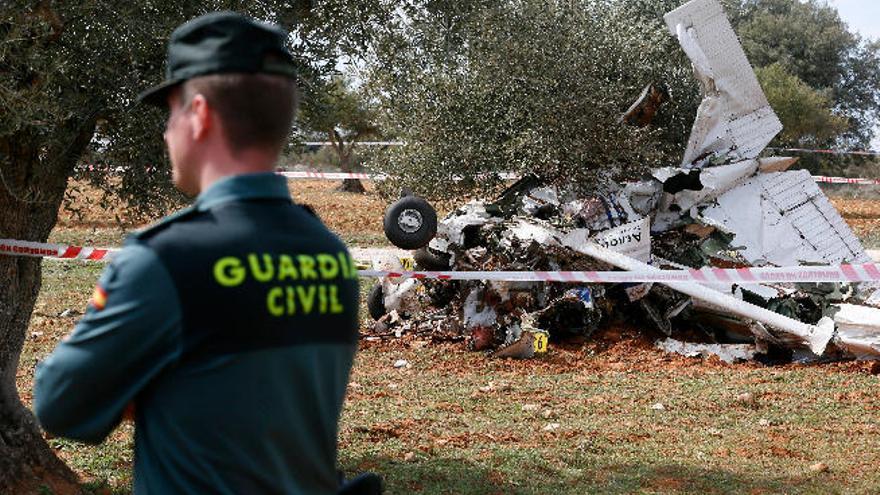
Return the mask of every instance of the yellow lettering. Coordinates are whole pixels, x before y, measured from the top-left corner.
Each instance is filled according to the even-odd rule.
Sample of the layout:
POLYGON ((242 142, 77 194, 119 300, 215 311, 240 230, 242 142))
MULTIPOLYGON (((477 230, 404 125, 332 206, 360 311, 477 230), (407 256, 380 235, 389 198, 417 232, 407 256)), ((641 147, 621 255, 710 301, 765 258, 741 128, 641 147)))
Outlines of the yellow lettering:
POLYGON ((344 307, 339 303, 338 296, 338 286, 334 285, 329 285, 330 311, 331 314, 339 314, 344 312, 344 307))
POLYGON ((234 287, 242 283, 246 276, 246 272, 238 258, 234 257, 225 257, 220 259, 215 263, 213 272, 216 280, 219 284, 225 287, 234 287))
POLYGON ((262 258, 264 266, 261 268, 257 255, 252 253, 248 255, 248 259, 253 277, 258 281, 265 282, 272 280, 274 273, 274 269, 271 257, 269 254, 263 254, 262 258))
POLYGON ((303 314, 310 314, 311 310, 314 305, 314 301, 316 292, 316 287, 313 285, 308 287, 308 290, 301 286, 297 286, 296 289, 298 297, 303 314))
POLYGON ((343 277, 347 279, 350 278, 349 267, 347 261, 345 257, 345 253, 341 252, 337 254, 337 258, 339 262, 339 265, 341 269, 343 277))
POLYGON ((332 255, 326 254, 320 254, 316 255, 322 280, 328 280, 336 278, 339 272, 339 267, 337 261, 332 255))
POLYGON ((295 291, 293 287, 287 285, 286 290, 287 312, 290 316, 296 313, 295 291))
POLYGON ((321 285, 318 287, 319 305, 319 314, 327 314, 327 285, 321 285))
POLYGON ((291 257, 287 255, 279 255, 278 272, 278 280, 281 281, 288 278, 296 280, 300 277, 291 257))
POLYGON ((269 313, 274 316, 279 317, 284 314, 284 307, 278 301, 279 298, 283 296, 284 292, 281 287, 274 287, 268 291, 267 298, 267 306, 269 313))
POLYGON ((306 255, 298 255, 297 257, 300 267, 300 273, 303 280, 318 280, 318 275, 315 269, 316 264, 314 258, 310 256, 306 255))

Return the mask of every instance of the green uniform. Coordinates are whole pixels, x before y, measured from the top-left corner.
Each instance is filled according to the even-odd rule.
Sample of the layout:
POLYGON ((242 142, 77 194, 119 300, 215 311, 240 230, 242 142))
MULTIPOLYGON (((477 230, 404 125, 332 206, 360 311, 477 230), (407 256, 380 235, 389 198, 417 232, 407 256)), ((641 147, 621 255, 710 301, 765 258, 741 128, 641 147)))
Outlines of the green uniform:
POLYGON ((337 425, 357 341, 358 288, 357 271, 343 244, 314 216, 292 202, 283 177, 270 173, 233 176, 220 180, 200 195, 193 206, 130 238, 103 273, 88 310, 71 336, 37 367, 34 404, 39 421, 50 433, 97 444, 117 425, 128 403, 136 405, 135 492, 157 494, 188 493, 333 493, 337 490, 336 459, 337 425))

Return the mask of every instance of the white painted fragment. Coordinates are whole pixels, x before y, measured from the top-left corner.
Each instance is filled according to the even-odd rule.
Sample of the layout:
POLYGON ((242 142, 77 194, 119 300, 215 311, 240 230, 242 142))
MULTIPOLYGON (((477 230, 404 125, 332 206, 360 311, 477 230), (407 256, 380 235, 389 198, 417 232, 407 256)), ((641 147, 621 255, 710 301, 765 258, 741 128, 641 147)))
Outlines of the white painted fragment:
POLYGON ((739 253, 749 262, 755 265, 770 264, 778 266, 794 266, 806 263, 820 263, 834 265, 845 263, 863 263, 871 261, 860 242, 806 170, 799 170, 756 175, 717 198, 716 204, 692 210, 692 217, 736 235, 731 245, 745 248, 739 253))
POLYGON ((650 224, 650 217, 646 217, 600 232, 590 238, 590 229, 575 229, 562 236, 559 242, 574 249, 574 246, 585 245, 590 242, 598 244, 612 251, 621 253, 644 262, 650 261, 651 253, 650 224))
POLYGON ((751 344, 701 344, 685 342, 670 338, 656 342, 656 346, 663 351, 682 355, 688 357, 698 357, 707 358, 711 356, 716 356, 723 361, 727 363, 733 363, 739 361, 743 361, 752 360, 757 353, 756 346, 751 344))
POLYGON ((728 161, 737 161, 756 157, 782 128, 780 121, 770 107, 740 44, 720 5, 714 0, 693 0, 663 16, 671 34, 677 37, 683 49, 692 62, 704 96, 696 117, 682 163, 685 168, 703 167, 713 157, 724 157, 728 161))
POLYGON ((871 307, 848 304, 841 304, 836 306, 840 309, 834 316, 834 320, 837 326, 837 334, 834 341, 835 345, 844 349, 859 359, 880 359, 880 309, 871 307))
POLYGON ((496 322, 497 314, 491 305, 483 304, 482 299, 482 290, 472 290, 465 301, 463 309, 464 317, 464 326, 469 329, 480 326, 491 326, 496 322))

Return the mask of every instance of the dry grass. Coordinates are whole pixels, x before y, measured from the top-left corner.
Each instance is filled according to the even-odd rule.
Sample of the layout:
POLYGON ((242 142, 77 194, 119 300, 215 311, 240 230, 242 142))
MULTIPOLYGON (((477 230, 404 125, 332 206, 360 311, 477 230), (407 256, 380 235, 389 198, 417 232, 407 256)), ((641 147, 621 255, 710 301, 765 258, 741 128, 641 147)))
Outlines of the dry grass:
MULTIPOLYGON (((879 493, 880 488, 880 382, 864 363, 764 367, 753 363, 734 365, 666 355, 652 348, 635 327, 610 328, 582 347, 552 348, 548 357, 524 362, 489 360, 480 354, 466 352, 460 344, 437 344, 411 337, 362 343, 342 421, 339 461, 348 473, 372 469, 385 475, 390 493, 879 493), (814 472, 809 467, 820 461, 828 465, 828 472, 814 472), (396 359, 408 359, 410 367, 394 369, 396 359), (743 393, 751 393, 755 401, 738 400, 743 393)), ((32 319, 17 378, 20 394, 29 403, 35 365, 74 326, 102 266, 85 262, 45 262, 43 287, 32 319), (77 312, 61 316, 68 308, 77 312)), ((331 228, 360 246, 382 244, 381 218, 384 202, 374 196, 351 196, 332 192, 334 182, 303 181, 291 184, 295 200, 313 204, 331 228)), ((132 427, 126 423, 98 448, 58 439, 49 440, 61 457, 83 476, 92 491, 131 492, 132 427)), ((105 214, 95 208, 81 220, 62 216, 54 240, 118 245, 125 233, 102 220, 105 214)), ((870 235, 872 223, 880 220, 880 201, 834 200, 857 233, 870 235)))
POLYGON ((871 249, 880 247, 880 200, 853 199, 832 197, 831 202, 840 213, 857 237, 859 237, 865 247, 871 249))

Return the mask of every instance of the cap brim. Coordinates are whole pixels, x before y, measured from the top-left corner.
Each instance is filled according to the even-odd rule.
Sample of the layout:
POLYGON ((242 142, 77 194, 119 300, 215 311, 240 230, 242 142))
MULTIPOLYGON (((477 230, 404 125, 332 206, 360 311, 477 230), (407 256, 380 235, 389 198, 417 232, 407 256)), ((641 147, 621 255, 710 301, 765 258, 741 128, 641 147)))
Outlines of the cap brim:
POLYGON ((183 82, 183 79, 175 79, 166 81, 143 92, 138 95, 137 102, 141 104, 145 104, 160 107, 166 107, 168 95, 172 89, 183 82))

